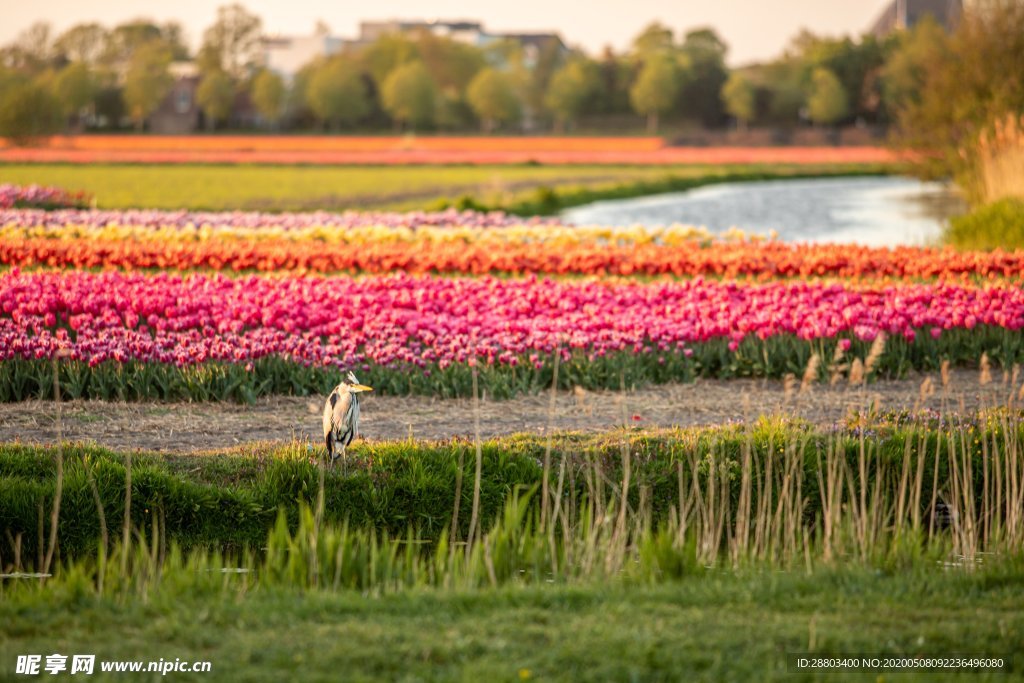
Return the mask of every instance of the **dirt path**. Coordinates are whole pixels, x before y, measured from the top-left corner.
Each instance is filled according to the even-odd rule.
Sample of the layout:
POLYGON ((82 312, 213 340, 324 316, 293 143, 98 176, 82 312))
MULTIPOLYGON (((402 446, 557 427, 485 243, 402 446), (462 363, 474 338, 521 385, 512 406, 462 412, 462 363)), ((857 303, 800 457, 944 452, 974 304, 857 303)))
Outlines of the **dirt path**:
MULTIPOLYGON (((922 375, 905 380, 879 382, 864 389, 818 386, 800 397, 794 390, 788 398, 781 382, 756 380, 709 381, 652 387, 624 394, 584 392, 559 393, 552 421, 556 430, 602 431, 622 424, 623 414, 632 425, 656 427, 709 425, 755 418, 760 415, 785 414, 829 425, 873 400, 884 409, 942 408, 943 402, 939 377, 932 378, 936 391, 924 404, 920 403, 922 375)), ((122 403, 91 401, 68 402, 61 405, 64 439, 92 441, 111 448, 182 452, 226 448, 253 441, 286 441, 295 438, 320 442, 322 401, 312 398, 272 397, 250 405, 206 403, 122 403)), ((471 400, 441 400, 419 397, 369 396, 363 403, 361 427, 365 439, 438 438, 473 434, 473 416, 471 400)), ((484 437, 521 432, 541 433, 549 424, 549 393, 499 402, 482 401, 481 430, 484 437)), ((13 441, 52 443, 58 438, 56 405, 50 402, 35 401, 0 405, 0 442, 13 441)), ((1009 389, 997 372, 994 383, 981 389, 976 372, 952 372, 946 405, 949 410, 970 410, 1004 400, 1009 389)))

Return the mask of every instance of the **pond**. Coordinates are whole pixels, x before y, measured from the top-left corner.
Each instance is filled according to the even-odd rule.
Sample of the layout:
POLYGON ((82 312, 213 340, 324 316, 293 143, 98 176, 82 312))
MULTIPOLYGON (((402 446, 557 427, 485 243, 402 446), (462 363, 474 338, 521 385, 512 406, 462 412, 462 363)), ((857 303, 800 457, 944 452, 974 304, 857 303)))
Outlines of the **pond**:
POLYGON ((705 227, 717 235, 735 226, 748 233, 765 235, 774 230, 783 241, 853 243, 877 246, 936 244, 949 217, 965 211, 964 203, 947 184, 888 176, 781 180, 716 184, 688 191, 621 200, 603 201, 563 211, 562 218, 570 224, 621 226, 687 224, 705 227))

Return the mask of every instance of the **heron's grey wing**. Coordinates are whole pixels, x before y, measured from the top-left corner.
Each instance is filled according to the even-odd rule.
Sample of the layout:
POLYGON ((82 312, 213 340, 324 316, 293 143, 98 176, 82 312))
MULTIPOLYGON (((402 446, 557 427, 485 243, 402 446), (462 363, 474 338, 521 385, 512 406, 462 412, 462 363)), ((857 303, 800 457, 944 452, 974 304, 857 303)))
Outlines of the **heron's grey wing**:
POLYGON ((350 407, 353 400, 353 396, 349 391, 344 391, 339 393, 338 399, 333 406, 332 418, 334 431, 339 440, 346 433, 352 428, 350 421, 350 407))
POLYGON ((358 437, 359 435, 360 401, 357 395, 354 395, 349 414, 349 423, 354 437, 358 437))
POLYGON ((335 406, 339 399, 337 390, 333 390, 325 402, 323 414, 323 431, 325 438, 329 436, 333 430, 334 426, 334 412, 335 406))

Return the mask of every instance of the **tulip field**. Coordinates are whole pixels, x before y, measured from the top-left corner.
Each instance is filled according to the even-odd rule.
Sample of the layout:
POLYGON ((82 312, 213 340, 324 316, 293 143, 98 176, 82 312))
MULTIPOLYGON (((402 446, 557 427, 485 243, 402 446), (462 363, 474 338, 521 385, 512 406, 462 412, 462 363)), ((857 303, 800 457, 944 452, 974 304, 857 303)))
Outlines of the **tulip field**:
POLYGON ((362 165, 517 164, 538 162, 549 165, 595 164, 629 164, 655 166, 682 164, 749 164, 892 163, 900 157, 888 149, 871 146, 757 147, 676 147, 657 137, 553 137, 337 136, 242 136, 135 136, 87 135, 53 137, 34 147, 17 147, 0 138, 0 162, 61 163, 75 164, 118 163, 174 164, 191 163, 242 164, 333 164, 362 165))
POLYGON ((559 383, 594 388, 710 377, 802 375, 814 355, 818 377, 886 375, 978 362, 981 356, 1007 367, 1024 359, 1023 252, 972 253, 933 248, 878 248, 792 244, 740 235, 720 239, 689 227, 620 230, 562 225, 553 220, 467 212, 308 214, 211 213, 60 209, 9 208, 0 212, 0 385, 0 399, 8 401, 51 395, 56 358, 65 393, 72 397, 248 400, 267 393, 322 393, 348 368, 357 370, 384 393, 470 394, 470 367, 477 367, 491 396, 501 397, 550 385, 556 353, 562 368, 559 383))

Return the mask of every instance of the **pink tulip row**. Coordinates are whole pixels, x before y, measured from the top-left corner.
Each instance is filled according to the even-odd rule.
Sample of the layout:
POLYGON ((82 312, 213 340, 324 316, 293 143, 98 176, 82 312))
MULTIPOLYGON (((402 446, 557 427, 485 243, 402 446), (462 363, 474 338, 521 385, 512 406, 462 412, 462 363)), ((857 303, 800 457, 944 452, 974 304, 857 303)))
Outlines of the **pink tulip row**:
MULTIPOLYGON (((83 193, 70 193, 60 188, 35 185, 23 186, 11 184, 0 184, 0 209, 6 210, 21 207, 55 208, 60 207, 72 208, 86 206, 89 198, 83 193)), ((20 211, 4 211, 4 214, 18 214, 20 211)), ((41 213, 37 210, 33 213, 41 213)))
POLYGON ((809 340, 847 335, 870 341, 881 331, 913 340, 916 330, 926 329, 937 338, 944 330, 989 325, 1018 331, 1024 324, 1024 289, 1008 286, 978 288, 944 284, 901 285, 875 289, 795 282, 748 285, 700 280, 646 284, 624 281, 415 277, 404 275, 373 277, 243 277, 125 273, 45 272, 21 273, 16 270, 0 276, 0 358, 51 358, 62 348, 74 358, 90 362, 138 360, 188 365, 214 360, 244 363, 271 354, 309 365, 371 363, 386 366, 462 363, 476 356, 490 363, 512 364, 558 347, 580 349, 593 358, 622 350, 640 353, 686 352, 687 346, 726 337, 734 349, 743 338, 790 335, 809 340))
POLYGON ((44 226, 54 227, 73 226, 79 230, 112 226, 129 226, 154 229, 175 228, 185 230, 201 227, 290 230, 314 227, 323 227, 340 229, 373 226, 416 228, 422 226, 435 226, 477 228, 493 228, 517 225, 544 225, 558 223, 558 218, 546 217, 521 218, 498 211, 490 212, 459 211, 455 209, 433 212, 420 211, 404 212, 369 211, 336 213, 328 212, 298 212, 290 213, 173 211, 149 209, 125 210, 96 210, 64 209, 53 211, 10 208, 16 206, 13 200, 5 204, 6 192, 13 198, 18 191, 31 192, 33 197, 45 190, 60 193, 64 191, 51 188, 20 188, 16 186, 0 185, 0 225, 21 228, 44 226))

